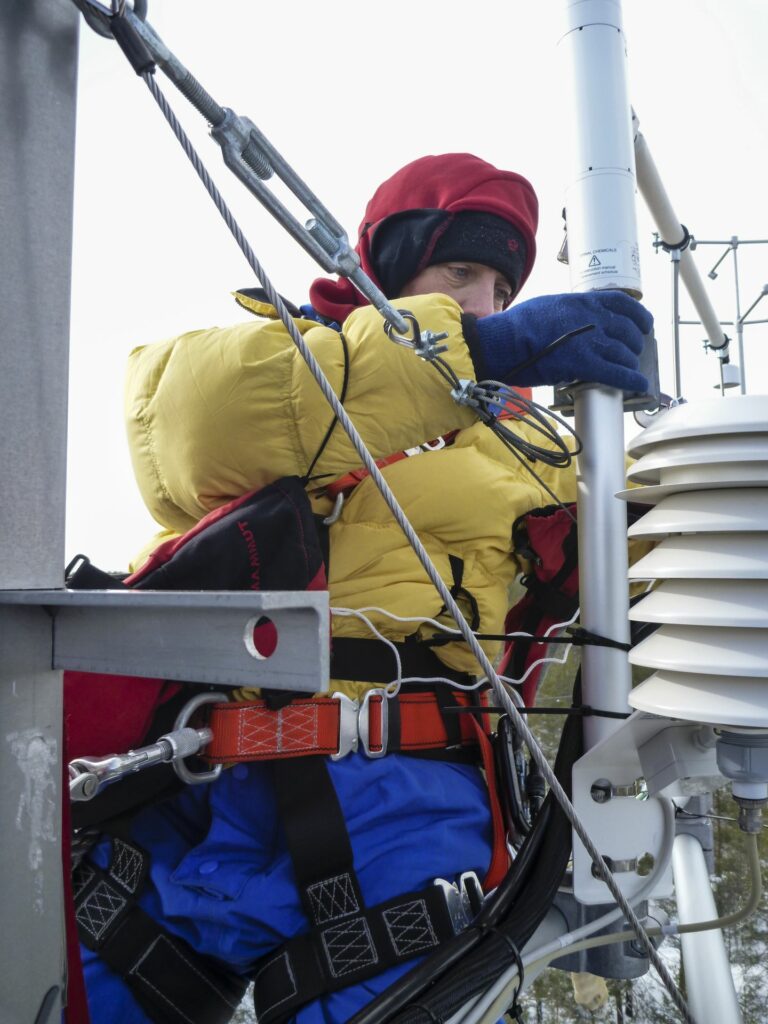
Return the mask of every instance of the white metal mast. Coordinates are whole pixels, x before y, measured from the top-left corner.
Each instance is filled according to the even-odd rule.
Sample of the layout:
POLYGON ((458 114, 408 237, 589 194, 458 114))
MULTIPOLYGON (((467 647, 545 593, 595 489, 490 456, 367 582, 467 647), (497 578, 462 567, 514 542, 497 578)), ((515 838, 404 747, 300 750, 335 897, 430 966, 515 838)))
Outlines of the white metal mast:
MULTIPOLYGON (((572 290, 622 289, 637 297, 641 295, 635 204, 635 170, 631 115, 626 79, 626 54, 619 0, 563 0, 567 27, 559 44, 569 64, 568 121, 571 136, 566 155, 570 162, 566 198, 569 262, 572 290)), ((625 644, 629 639, 627 571, 626 506, 614 496, 625 484, 623 393, 590 383, 579 387, 575 395, 575 426, 585 448, 579 458, 578 491, 581 621, 585 628, 625 644)), ((626 712, 632 679, 626 653, 617 649, 587 645, 583 653, 583 702, 608 711, 626 712)), ((615 720, 591 716, 585 720, 585 744, 591 747, 615 728, 615 720)))

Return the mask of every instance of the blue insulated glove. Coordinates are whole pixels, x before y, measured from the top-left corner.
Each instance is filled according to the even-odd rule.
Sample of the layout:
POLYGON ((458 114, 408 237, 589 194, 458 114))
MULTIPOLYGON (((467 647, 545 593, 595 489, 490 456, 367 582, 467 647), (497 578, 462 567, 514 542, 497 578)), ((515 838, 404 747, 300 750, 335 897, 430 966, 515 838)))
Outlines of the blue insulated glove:
POLYGON ((471 347, 479 379, 492 379, 519 386, 537 386, 575 380, 602 384, 629 392, 644 392, 649 383, 638 370, 638 358, 643 346, 643 335, 651 331, 654 317, 638 302, 621 291, 607 290, 538 297, 476 321, 476 336, 471 347), (570 337, 564 337, 588 325, 593 327, 570 337))

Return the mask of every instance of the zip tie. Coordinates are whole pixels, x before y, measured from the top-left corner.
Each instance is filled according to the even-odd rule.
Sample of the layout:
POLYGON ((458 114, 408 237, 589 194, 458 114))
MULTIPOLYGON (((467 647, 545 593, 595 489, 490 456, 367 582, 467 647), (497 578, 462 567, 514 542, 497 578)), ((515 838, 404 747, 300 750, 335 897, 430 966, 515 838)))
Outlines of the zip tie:
POLYGON ((597 646, 621 650, 627 652, 633 648, 631 644, 613 640, 592 632, 582 627, 570 627, 566 630, 572 638, 571 642, 576 646, 597 646))
MULTIPOLYGON (((522 709, 522 714, 545 714, 586 717, 591 716, 625 720, 631 716, 631 712, 627 713, 596 709, 588 705, 580 705, 575 707, 564 708, 548 707, 527 707, 522 709)), ((498 706, 449 706, 442 709, 442 713, 485 713, 506 714, 506 709, 498 706)))
MULTIPOLYGON (((555 644, 566 644, 579 647, 596 646, 622 650, 629 652, 632 648, 631 644, 613 640, 587 630, 581 627, 566 628, 567 637, 561 636, 557 637, 533 635, 474 633, 479 640, 503 641, 511 641, 523 643, 555 644)), ((428 646, 440 646, 450 642, 463 642, 463 638, 440 631, 434 634, 427 640, 421 642, 428 646), (435 645, 436 640, 441 642, 435 645)))
POLYGON ((512 1002, 506 1012, 513 1017, 518 1024, 524 1024, 522 1016, 522 1008, 519 1004, 518 1000, 523 988, 525 973, 525 966, 519 950, 513 939, 496 925, 484 925, 480 927, 481 932, 498 936, 509 947, 518 971, 518 982, 512 1002))

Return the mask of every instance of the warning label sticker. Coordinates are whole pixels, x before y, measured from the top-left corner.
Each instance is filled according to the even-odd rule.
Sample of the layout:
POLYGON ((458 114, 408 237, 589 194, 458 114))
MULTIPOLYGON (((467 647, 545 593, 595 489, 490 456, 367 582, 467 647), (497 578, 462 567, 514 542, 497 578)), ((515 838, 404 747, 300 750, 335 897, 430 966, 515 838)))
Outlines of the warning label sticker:
POLYGON ((599 283, 604 285, 607 279, 616 282, 617 286, 626 287, 639 278, 640 265, 638 247, 627 242, 620 242, 615 245, 584 251, 579 254, 579 269, 581 280, 593 286, 599 283))

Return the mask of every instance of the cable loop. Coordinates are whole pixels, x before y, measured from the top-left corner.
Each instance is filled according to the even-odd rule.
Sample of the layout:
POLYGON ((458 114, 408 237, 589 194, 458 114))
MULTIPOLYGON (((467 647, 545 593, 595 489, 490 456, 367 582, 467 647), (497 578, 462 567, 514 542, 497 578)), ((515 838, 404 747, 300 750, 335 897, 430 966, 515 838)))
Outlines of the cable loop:
MULTIPOLYGON (((459 378, 451 366, 436 356, 430 362, 451 386, 451 395, 458 404, 472 408, 480 420, 485 423, 560 508, 575 522, 575 516, 529 464, 538 461, 556 468, 566 468, 582 450, 582 443, 575 431, 564 419, 524 397, 510 386, 502 382, 487 380, 479 382, 459 378), (550 443, 542 445, 537 444, 521 434, 511 430, 503 424, 502 417, 515 419, 524 423, 550 443), (563 435, 557 430, 557 423, 576 441, 572 449, 563 435)), ((592 329, 592 325, 588 325, 557 340, 553 345, 561 343, 576 334, 592 329)))

